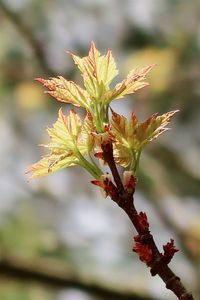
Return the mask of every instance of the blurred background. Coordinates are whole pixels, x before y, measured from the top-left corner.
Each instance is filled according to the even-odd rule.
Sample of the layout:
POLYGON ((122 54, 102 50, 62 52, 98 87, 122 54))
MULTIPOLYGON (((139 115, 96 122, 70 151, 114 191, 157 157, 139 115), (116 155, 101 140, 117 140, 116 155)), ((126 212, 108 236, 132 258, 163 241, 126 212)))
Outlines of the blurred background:
POLYGON ((137 209, 148 211, 152 231, 161 250, 163 244, 174 238, 177 246, 180 250, 172 261, 171 266, 182 279, 186 286, 194 292, 196 299, 200 299, 200 108, 200 10, 199 1, 175 0, 142 0, 138 1, 130 0, 57 0, 0 0, 0 183, 0 300, 78 300, 125 299, 152 300, 177 299, 165 288, 159 277, 152 278, 145 266, 132 251, 134 230, 126 216, 112 201, 103 198, 98 189, 89 183, 93 179, 78 167, 69 168, 42 179, 28 182, 25 173, 27 166, 38 160, 44 151, 36 145, 47 142, 46 128, 56 121, 58 108, 62 106, 66 112, 70 107, 44 94, 44 90, 33 78, 62 75, 69 79, 80 81, 80 76, 66 52, 70 50, 81 56, 86 56, 92 39, 102 53, 111 47, 120 70, 119 81, 123 78, 131 68, 145 66, 153 63, 158 64, 149 77, 150 86, 136 94, 113 104, 115 110, 129 117, 134 110, 141 121, 154 112, 164 113, 169 110, 180 109, 171 125, 172 129, 147 148, 142 157, 138 190, 135 196, 137 209))

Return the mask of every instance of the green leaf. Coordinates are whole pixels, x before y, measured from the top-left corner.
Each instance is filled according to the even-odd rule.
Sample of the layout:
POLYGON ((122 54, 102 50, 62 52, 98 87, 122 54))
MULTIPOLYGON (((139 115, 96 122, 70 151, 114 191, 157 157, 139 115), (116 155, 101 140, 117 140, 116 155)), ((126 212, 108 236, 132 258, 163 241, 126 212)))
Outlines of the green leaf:
POLYGON ((132 164, 137 164, 141 151, 145 145, 149 143, 170 128, 165 127, 170 123, 173 116, 178 110, 174 111, 168 112, 160 116, 155 114, 150 117, 145 121, 141 123, 138 120, 135 114, 133 112, 129 122, 125 117, 113 112, 111 124, 111 132, 114 137, 114 155, 116 163, 124 167, 126 167, 132 164))
POLYGON ((50 172, 54 172, 58 170, 63 168, 68 167, 75 165, 80 165, 93 172, 92 166, 87 162, 83 156, 84 154, 88 154, 93 149, 94 141, 91 131, 93 130, 93 125, 92 120, 90 115, 87 115, 84 121, 82 122, 77 113, 72 110, 70 110, 69 116, 65 116, 60 108, 57 121, 55 123, 52 128, 48 128, 47 131, 51 139, 51 143, 42 146, 49 149, 50 153, 42 158, 40 161, 30 166, 27 171, 31 176, 31 178, 35 178, 48 175, 50 172))

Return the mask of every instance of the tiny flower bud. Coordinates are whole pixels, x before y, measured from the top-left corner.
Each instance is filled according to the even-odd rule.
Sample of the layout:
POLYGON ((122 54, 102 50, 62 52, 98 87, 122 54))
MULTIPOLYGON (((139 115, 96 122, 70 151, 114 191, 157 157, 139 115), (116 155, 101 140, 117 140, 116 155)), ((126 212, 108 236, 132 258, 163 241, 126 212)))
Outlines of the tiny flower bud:
POLYGON ((103 152, 98 152, 93 155, 99 159, 103 160, 103 152))
POLYGON ((103 145, 104 145, 110 142, 110 136, 108 131, 107 131, 103 133, 91 133, 93 134, 96 146, 101 148, 102 146, 103 145))
POLYGON ((105 132, 109 132, 110 130, 110 124, 104 124, 104 128, 105 132))
POLYGON ((96 152, 94 155, 95 157, 99 159, 99 163, 103 166, 107 164, 105 160, 104 159, 103 152, 96 152))
POLYGON ((138 222, 140 226, 141 230, 143 230, 143 231, 149 228, 149 225, 146 213, 144 212, 140 212, 137 216, 138 222))
POLYGON ((166 245, 163 245, 164 254, 163 255, 163 260, 168 264, 171 260, 173 257, 175 253, 179 251, 175 246, 174 244, 174 240, 172 239, 170 239, 170 243, 169 241, 166 245))
POLYGON ((123 177, 124 187, 127 192, 133 194, 135 190, 136 182, 136 177, 134 176, 132 171, 126 171, 123 173, 123 177))
POLYGON ((114 184, 112 183, 111 176, 110 174, 103 174, 105 175, 101 175, 100 180, 95 180, 91 181, 91 183, 100 187, 103 191, 104 198, 105 197, 107 197, 109 195, 112 199, 112 197, 117 195, 117 190, 114 184))
POLYGON ((141 261, 148 263, 152 261, 153 257, 151 248, 147 244, 143 244, 139 241, 138 240, 135 244, 134 248, 133 246, 133 251, 137 253, 138 254, 141 261))

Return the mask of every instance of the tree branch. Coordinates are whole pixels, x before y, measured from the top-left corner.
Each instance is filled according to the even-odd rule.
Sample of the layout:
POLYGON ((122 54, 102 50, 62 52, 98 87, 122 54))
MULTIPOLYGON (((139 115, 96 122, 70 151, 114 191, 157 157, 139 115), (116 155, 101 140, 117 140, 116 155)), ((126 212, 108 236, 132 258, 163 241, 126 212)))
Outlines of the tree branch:
POLYGON ((199 190, 200 181, 199 177, 194 174, 188 170, 187 165, 185 165, 183 158, 182 158, 174 151, 165 145, 159 144, 155 147, 147 149, 149 154, 158 161, 159 160, 162 165, 163 166, 168 170, 167 174, 170 181, 171 182, 175 185, 177 193, 178 193, 182 196, 189 195, 193 195, 199 197, 200 195, 200 188, 199 190))
POLYGON ((46 58, 46 55, 41 44, 40 43, 33 33, 31 29, 29 28, 27 24, 25 24, 21 17, 16 13, 11 10, 2 0, 0 0, 0 8, 2 11, 10 21, 14 24, 25 39, 28 43, 33 51, 39 63, 39 64, 46 74, 50 75, 54 75, 54 70, 50 67, 48 62, 46 58))
POLYGON ((174 246, 172 239, 167 247, 166 254, 164 251, 164 255, 160 253, 156 245, 153 237, 151 233, 150 233, 148 221, 145 213, 142 212, 138 213, 134 205, 134 200, 133 195, 127 192, 122 193, 121 188, 121 184, 119 184, 119 175, 116 171, 116 167, 113 154, 112 142, 102 147, 104 159, 108 164, 113 176, 115 182, 117 186, 115 187, 112 183, 112 189, 110 195, 108 187, 107 191, 114 202, 116 202, 126 213, 128 215, 138 234, 135 238, 136 246, 132 249, 139 254, 140 260, 146 263, 147 266, 150 267, 151 275, 154 276, 158 274, 164 282, 166 286, 166 288, 170 290, 176 295, 179 300, 194 300, 194 299, 191 293, 189 293, 183 285, 179 277, 175 275, 169 267, 168 264, 171 259, 173 255, 177 250, 174 246), (115 178, 116 174, 118 176, 115 178))
POLYGON ((104 298, 102 299, 117 300, 133 300, 131 299, 140 300, 154 300, 151 298, 146 298, 129 292, 129 293, 118 291, 108 287, 103 286, 103 284, 94 282, 88 280, 88 278, 85 279, 76 274, 70 267, 63 263, 57 261, 53 261, 48 259, 40 259, 29 261, 22 259, 18 257, 2 257, 0 261, 0 276, 6 276, 14 278, 18 280, 32 281, 35 280, 41 284, 45 284, 53 286, 56 288, 62 287, 63 288, 72 287, 79 288, 92 294, 104 298))

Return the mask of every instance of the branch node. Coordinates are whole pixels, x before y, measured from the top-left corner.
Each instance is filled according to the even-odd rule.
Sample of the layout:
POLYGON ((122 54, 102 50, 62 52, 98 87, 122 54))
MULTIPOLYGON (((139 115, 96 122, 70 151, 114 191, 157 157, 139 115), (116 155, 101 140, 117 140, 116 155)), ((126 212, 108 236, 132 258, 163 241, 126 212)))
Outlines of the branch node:
POLYGON ((174 276, 170 278, 169 278, 166 283, 166 288, 171 290, 173 287, 176 281, 179 281, 180 283, 180 278, 178 276, 174 276))
POLYGON ((160 268, 160 263, 162 259, 162 257, 157 257, 154 261, 151 267, 150 272, 152 276, 156 276, 159 272, 160 268))

